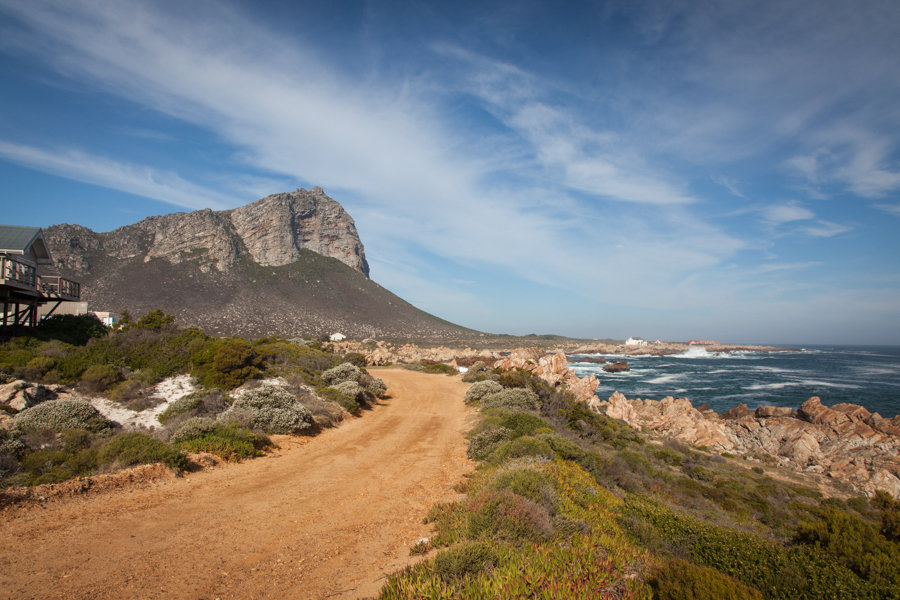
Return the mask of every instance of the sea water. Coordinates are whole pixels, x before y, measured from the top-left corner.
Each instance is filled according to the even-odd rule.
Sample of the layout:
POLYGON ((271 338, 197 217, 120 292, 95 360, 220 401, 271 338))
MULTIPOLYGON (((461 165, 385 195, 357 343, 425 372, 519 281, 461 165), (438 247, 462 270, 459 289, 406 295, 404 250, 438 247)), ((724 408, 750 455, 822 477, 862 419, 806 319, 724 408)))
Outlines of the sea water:
POLYGON ((621 392, 631 399, 638 397, 659 400, 666 396, 688 397, 695 407, 704 403, 720 414, 742 402, 753 408, 762 405, 798 407, 811 396, 819 396, 825 405, 847 402, 861 405, 888 418, 900 414, 900 346, 813 346, 800 349, 776 352, 753 352, 711 353, 701 347, 693 347, 684 353, 664 356, 618 355, 579 355, 570 357, 570 365, 580 377, 595 374, 601 382, 596 395, 605 400, 615 391, 621 392), (579 356, 599 356, 628 362, 631 371, 608 374, 602 370, 603 365, 576 361, 579 356))

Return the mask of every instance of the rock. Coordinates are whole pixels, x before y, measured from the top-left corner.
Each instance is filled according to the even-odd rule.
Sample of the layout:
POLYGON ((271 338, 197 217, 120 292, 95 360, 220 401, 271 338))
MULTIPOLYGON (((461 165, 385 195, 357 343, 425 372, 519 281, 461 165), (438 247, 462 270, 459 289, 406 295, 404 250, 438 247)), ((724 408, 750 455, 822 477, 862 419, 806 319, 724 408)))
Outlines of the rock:
POLYGON ((614 394, 608 401, 599 403, 600 409, 646 431, 653 431, 692 445, 705 445, 716 450, 744 454, 766 453, 776 459, 779 464, 807 473, 822 473, 853 488, 855 492, 870 495, 882 488, 897 497, 900 493, 900 424, 853 404, 840 404, 829 408, 823 405, 818 397, 809 398, 795 414, 787 407, 762 406, 753 412, 745 405, 740 405, 720 415, 695 410, 688 399, 667 397, 660 401, 635 399, 630 401, 620 394, 614 394))
POLYGON ((107 233, 96 233, 84 227, 75 225, 55 225, 44 230, 44 236, 59 267, 84 274, 94 266, 85 257, 88 250, 121 260, 139 257, 145 262, 159 257, 175 265, 185 261, 195 261, 211 266, 219 271, 227 271, 236 266, 242 256, 247 256, 261 266, 278 266, 290 264, 299 258, 301 249, 307 249, 337 259, 367 276, 370 270, 353 220, 338 203, 326 195, 320 187, 311 189, 271 195, 250 204, 228 211, 204 210, 150 217, 139 222, 107 233))
POLYGON ((737 419, 756 414, 745 403, 741 403, 729 410, 721 413, 720 418, 725 419, 737 419))
POLYGON ((757 418, 782 417, 791 416, 793 410, 789 407, 767 406, 758 406, 755 412, 755 417, 757 418))
POLYGON ((639 430, 641 429, 635 409, 622 393, 616 391, 609 397, 608 401, 601 403, 598 405, 605 414, 609 417, 620 420, 639 430))
POLYGON ((42 402, 58 398, 58 394, 55 390, 41 384, 20 382, 23 384, 14 395, 7 400, 6 404, 17 411, 21 411, 36 405, 42 402))
POLYGON ((621 372, 630 371, 627 361, 620 361, 612 364, 607 365, 602 368, 606 372, 614 373, 621 372))
POLYGON ((0 404, 7 404, 20 393, 21 390, 28 386, 27 382, 23 380, 14 380, 12 382, 0 385, 0 404))

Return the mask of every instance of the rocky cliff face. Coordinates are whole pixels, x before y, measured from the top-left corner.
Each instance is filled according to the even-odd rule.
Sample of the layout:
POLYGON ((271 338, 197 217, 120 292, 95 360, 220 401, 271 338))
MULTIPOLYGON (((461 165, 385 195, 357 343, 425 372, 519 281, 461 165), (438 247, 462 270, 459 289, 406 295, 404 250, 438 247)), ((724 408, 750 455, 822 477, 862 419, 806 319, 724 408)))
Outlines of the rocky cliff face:
POLYGON ((126 309, 137 317, 154 308, 172 314, 181 326, 197 326, 212 334, 253 338, 262 336, 309 337, 342 333, 355 339, 380 338, 442 343, 479 334, 422 312, 370 280, 364 250, 352 218, 319 188, 274 195, 229 211, 205 210, 152 217, 108 233, 98 233, 77 225, 56 225, 43 231, 60 273, 82 282, 82 297, 92 310, 119 312, 126 309))
POLYGON ((353 220, 339 204, 317 187, 312 189, 272 195, 242 207, 228 211, 203 210, 190 213, 179 213, 147 218, 141 222, 106 233, 97 233, 77 225, 58 225, 46 229, 44 234, 59 268, 80 276, 89 274, 95 266, 91 259, 90 254, 121 260, 139 259, 147 262, 156 259, 163 259, 174 265, 189 261, 197 264, 203 272, 231 270, 243 257, 248 257, 258 265, 266 267, 288 265, 298 260, 302 250, 310 250, 324 256, 335 258, 366 276, 370 273, 364 251, 353 220))

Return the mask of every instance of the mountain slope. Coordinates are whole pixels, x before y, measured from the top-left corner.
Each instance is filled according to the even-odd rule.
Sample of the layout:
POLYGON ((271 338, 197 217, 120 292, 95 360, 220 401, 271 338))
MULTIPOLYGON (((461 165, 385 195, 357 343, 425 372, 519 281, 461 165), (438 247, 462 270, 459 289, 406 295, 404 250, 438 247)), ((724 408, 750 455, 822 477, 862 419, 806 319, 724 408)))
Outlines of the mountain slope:
POLYGON ((368 264, 352 219, 339 204, 318 188, 271 196, 231 211, 200 211, 152 217, 108 233, 98 233, 77 225, 55 225, 44 232, 60 274, 81 280, 84 298, 93 310, 130 311, 137 315, 156 307, 175 315, 180 324, 197 326, 217 335, 310 337, 339 332, 354 338, 383 338, 446 341, 469 338, 479 333, 446 322, 415 308, 368 278, 368 264))

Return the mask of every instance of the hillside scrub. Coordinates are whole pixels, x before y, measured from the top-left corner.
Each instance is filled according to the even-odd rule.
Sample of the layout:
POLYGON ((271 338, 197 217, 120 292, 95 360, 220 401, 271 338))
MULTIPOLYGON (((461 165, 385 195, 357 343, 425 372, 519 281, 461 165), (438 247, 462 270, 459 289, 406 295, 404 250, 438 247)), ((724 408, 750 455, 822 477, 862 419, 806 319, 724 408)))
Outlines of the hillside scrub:
MULTIPOLYGON (((14 430, 0 430, 0 483, 14 485, 52 482, 154 459, 179 469, 183 452, 211 452, 229 460, 255 456, 272 444, 265 433, 307 434, 337 424, 343 417, 342 406, 354 413, 386 392, 385 384, 350 362, 327 377, 334 382, 342 374, 353 381, 352 395, 328 387, 321 375, 341 365, 341 358, 316 346, 274 337, 250 340, 210 337, 197 328, 179 328, 172 316, 155 309, 137 319, 127 316, 119 329, 110 330, 91 317, 50 318, 38 327, 13 331, 0 342, 0 382, 18 378, 47 383, 77 385, 83 393, 101 394, 138 412, 164 401, 152 395, 155 384, 168 377, 189 373, 203 386, 200 390, 168 405, 159 416, 160 427, 149 437, 126 437, 102 453, 106 443, 122 434, 87 402, 73 399, 49 400, 21 412, 0 404, 0 409, 14 416, 14 430), (71 430, 86 432, 85 447, 67 450, 58 446, 71 430), (281 377, 284 381, 276 386, 258 385, 255 379, 281 377), (255 389, 232 391, 256 384, 255 389)), ((359 356, 348 359, 359 363, 359 356)))
POLYGON ((820 491, 789 480, 775 480, 742 459, 718 456, 669 440, 653 439, 574 400, 564 389, 554 388, 526 371, 481 371, 470 389, 482 416, 469 437, 468 457, 481 463, 467 485, 467 499, 434 507, 428 517, 437 529, 432 544, 447 554, 392 576, 382 590, 380 598, 459 597, 562 597, 779 599, 784 598, 900 598, 898 551, 900 503, 882 493, 873 499, 824 500, 820 491), (514 390, 533 393, 529 402, 485 402, 488 388, 501 399, 514 390), (490 547, 494 553, 482 557, 482 547, 490 547), (507 518, 516 514, 515 527, 507 518))

